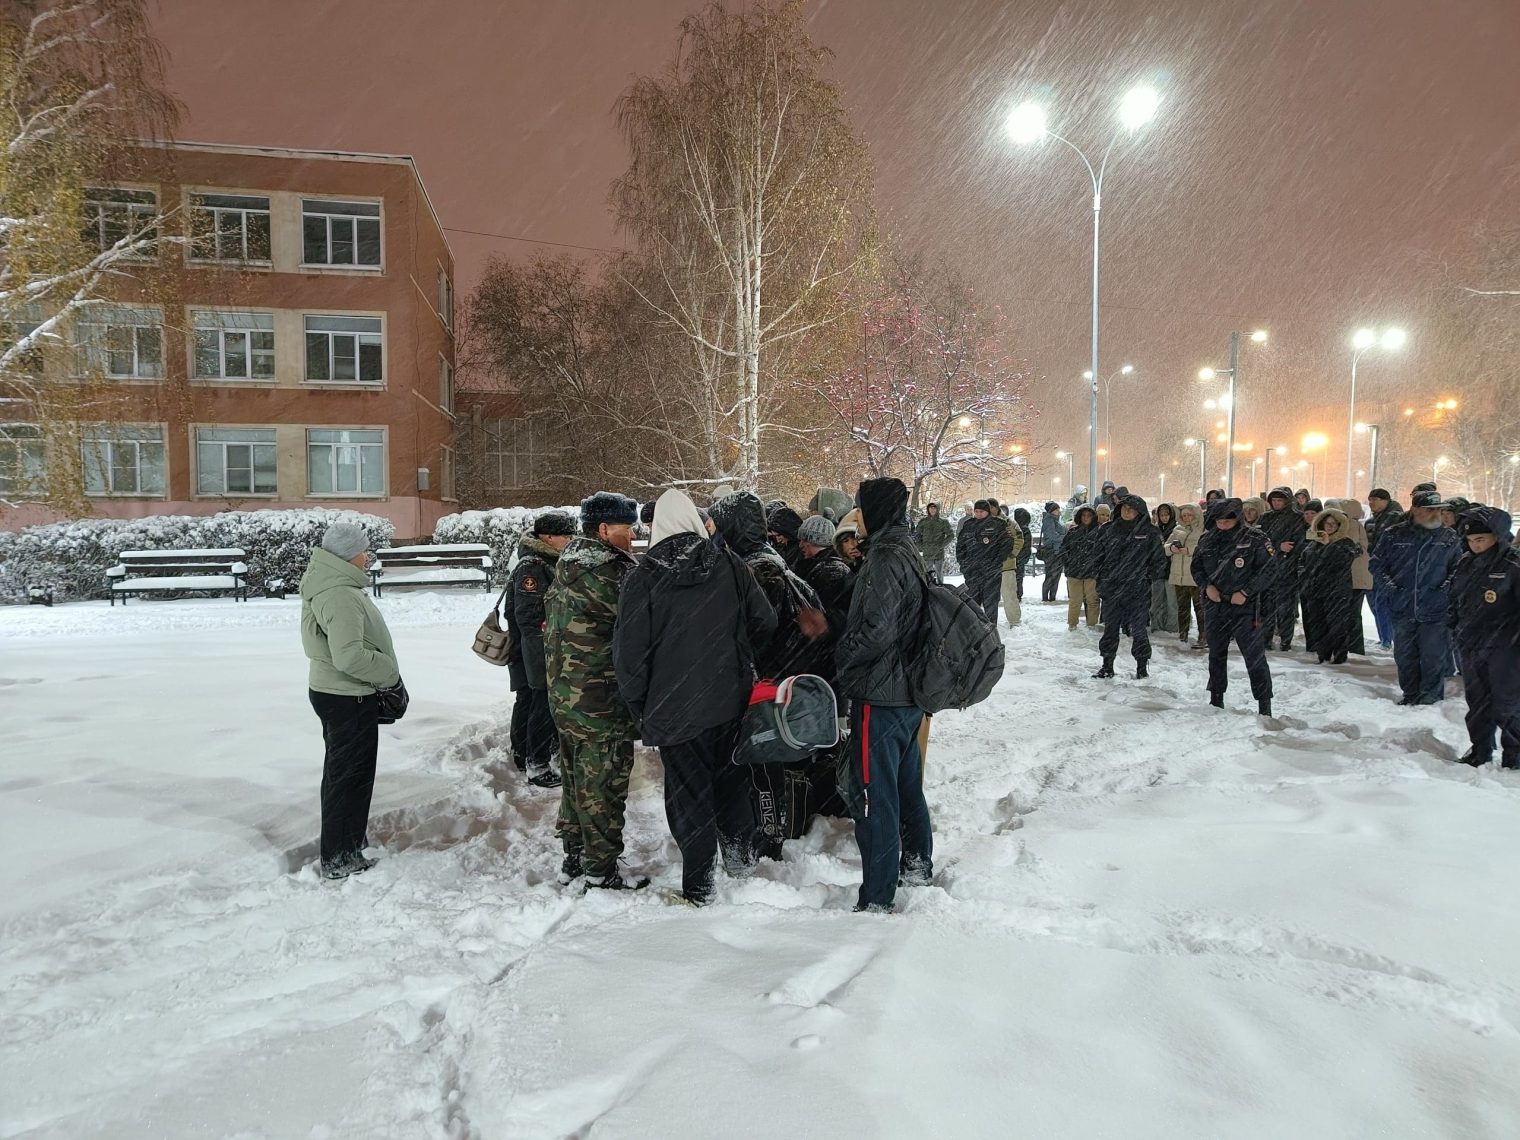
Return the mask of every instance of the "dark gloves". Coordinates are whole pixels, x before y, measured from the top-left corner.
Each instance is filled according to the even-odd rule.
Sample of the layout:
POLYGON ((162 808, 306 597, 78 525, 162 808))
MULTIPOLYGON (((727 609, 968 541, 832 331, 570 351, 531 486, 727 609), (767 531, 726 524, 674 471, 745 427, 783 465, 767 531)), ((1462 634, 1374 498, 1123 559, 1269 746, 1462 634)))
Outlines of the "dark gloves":
POLYGON ((388 724, 395 723, 404 717, 409 704, 409 695, 403 682, 399 677, 397 683, 391 687, 376 690, 376 695, 379 699, 378 706, 378 724, 388 724))

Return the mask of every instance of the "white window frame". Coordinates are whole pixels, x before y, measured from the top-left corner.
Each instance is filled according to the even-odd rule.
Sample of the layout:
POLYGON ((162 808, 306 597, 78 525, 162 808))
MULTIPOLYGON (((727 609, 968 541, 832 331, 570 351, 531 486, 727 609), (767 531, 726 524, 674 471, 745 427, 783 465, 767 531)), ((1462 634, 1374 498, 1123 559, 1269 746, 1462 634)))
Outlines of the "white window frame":
POLYGON ((269 265, 272 260, 273 234, 271 200, 269 195, 203 189, 188 191, 189 241, 186 258, 190 263, 206 265, 224 264, 269 265), (263 215, 269 232, 270 252, 267 256, 255 257, 249 255, 249 217, 263 215), (196 247, 200 239, 196 230, 196 219, 201 212, 210 212, 216 248, 210 256, 196 247), (222 253, 223 242, 233 233, 238 234, 239 253, 226 255, 222 253), (202 203, 200 199, 243 199, 244 205, 211 205, 202 203), (236 222, 229 226, 224 219, 236 218, 236 222), (265 204, 261 207, 254 205, 259 201, 265 204))
POLYGON ((385 259, 384 236, 384 202, 375 200, 355 199, 303 198, 301 202, 301 255, 303 268, 343 270, 353 272, 378 272, 383 270, 385 259), (376 222, 376 262, 359 262, 359 224, 360 220, 376 222), (323 223, 326 260, 312 260, 308 257, 306 232, 308 220, 319 220, 323 223), (350 262, 333 261, 334 230, 347 222, 352 229, 352 247, 354 260, 350 262), (374 209, 374 214, 356 212, 374 209), (344 206, 355 212, 345 212, 344 206))
POLYGON ((276 429, 272 427, 229 425, 195 425, 193 429, 196 496, 212 498, 273 498, 278 496, 278 446, 276 429), (253 449, 268 449, 266 466, 274 471, 273 484, 263 488, 258 487, 259 458, 253 449), (229 448, 249 448, 247 466, 234 468, 229 466, 229 448), (229 487, 228 471, 245 469, 248 473, 248 490, 229 487), (203 483, 210 470, 220 470, 220 489, 204 487, 203 483), (256 440, 247 439, 213 438, 218 435, 228 436, 237 434, 266 436, 256 440), (208 455, 217 457, 211 465, 206 462, 208 455))
POLYGON ((547 425, 540 419, 530 417, 484 420, 485 443, 482 452, 491 481, 485 490, 531 490, 541 486, 547 477, 550 458, 547 425), (510 469, 510 477, 505 473, 510 469))
POLYGON ((81 308, 76 319, 76 340, 87 373, 97 371, 111 379, 128 380, 161 380, 164 375, 164 327, 162 310, 155 306, 136 306, 95 303, 81 308), (113 371, 113 358, 126 354, 131 356, 130 372, 113 371), (131 329, 126 346, 112 345, 112 334, 131 329), (156 364, 144 363, 153 355, 146 350, 156 342, 156 364))
POLYGON ((383 428, 354 428, 308 427, 306 431, 305 460, 308 498, 379 499, 387 495, 389 447, 388 432, 383 428), (312 475, 313 448, 328 449, 327 462, 331 484, 336 488, 341 481, 340 473, 344 466, 352 466, 358 473, 355 491, 338 489, 323 491, 315 490, 312 475), (366 458, 379 466, 379 490, 363 490, 366 458), (357 433, 379 437, 356 440, 332 440, 315 438, 320 435, 350 436, 357 433), (346 465, 340 462, 342 448, 358 449, 353 464, 346 465))
POLYGON ((266 384, 275 382, 277 363, 274 316, 267 312, 236 312, 212 310, 194 310, 191 314, 191 376, 198 380, 222 380, 266 384), (209 374, 201 368, 202 337, 214 336, 218 371, 209 374), (241 353, 245 362, 247 375, 227 374, 227 360, 238 355, 237 340, 242 340, 241 353), (268 358, 268 375, 255 375, 254 363, 256 358, 268 358), (260 333, 268 336, 268 348, 256 348, 253 341, 260 333))
POLYGON ((0 497, 13 499, 42 494, 46 488, 46 443, 41 426, 35 423, 17 422, 13 423, 0 423, 0 497))
POLYGON ((443 444, 440 448, 440 478, 439 482, 440 498, 445 501, 457 501, 457 464, 455 448, 443 444))
MULTIPOLYGON (((115 220, 123 229, 123 236, 135 236, 157 230, 158 196, 154 190, 129 187, 97 187, 84 188, 85 230, 93 232, 95 246, 101 253, 113 248, 116 242, 108 239, 108 220, 113 212, 119 215, 115 220)), ((156 232, 152 251, 127 255, 131 260, 152 261, 157 259, 156 232)))
POLYGON ((453 366, 446 355, 439 353, 439 406, 447 413, 452 416, 455 411, 455 376, 453 366))
POLYGON ((453 286, 448 272, 441 264, 437 271, 437 303, 439 315, 445 327, 453 330, 453 286))
POLYGON ((387 370, 385 324, 385 317, 367 314, 319 313, 304 313, 303 318, 303 379, 306 384, 377 388, 384 386, 387 370), (355 375, 353 379, 336 378, 338 355, 335 338, 352 338, 354 343, 353 361, 355 375), (380 376, 373 379, 361 379, 362 348, 370 342, 380 350, 380 376), (322 336, 326 339, 325 356, 327 378, 313 377, 312 372, 312 349, 311 340, 312 336, 322 336), (378 331, 351 329, 312 329, 312 323, 324 321, 371 321, 378 325, 378 331))
POLYGON ((86 425, 82 431, 80 442, 85 493, 88 497, 164 499, 167 495, 169 480, 167 448, 162 424, 107 424, 86 425), (162 490, 143 490, 143 448, 157 446, 162 490), (117 448, 133 456, 134 488, 121 490, 116 486, 117 448), (101 489, 91 489, 90 482, 93 471, 98 471, 103 477, 101 489))
MULTIPOLYGON (((0 351, 5 351, 36 330, 45 320, 42 304, 26 303, 0 318, 0 351)), ((16 357, 20 368, 32 375, 41 375, 45 367, 41 341, 34 341, 28 350, 16 357)))

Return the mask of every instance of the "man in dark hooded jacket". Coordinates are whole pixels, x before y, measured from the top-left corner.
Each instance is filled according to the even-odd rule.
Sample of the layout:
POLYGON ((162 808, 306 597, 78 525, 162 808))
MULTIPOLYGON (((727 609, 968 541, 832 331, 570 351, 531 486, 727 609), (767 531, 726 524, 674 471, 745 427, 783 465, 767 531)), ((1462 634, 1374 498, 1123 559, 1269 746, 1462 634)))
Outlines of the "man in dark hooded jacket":
POLYGON ((739 871, 754 864, 755 821, 749 797, 748 772, 731 763, 740 722, 753 689, 750 645, 765 643, 775 629, 775 613, 740 558, 711 544, 697 508, 685 494, 674 489, 661 495, 653 517, 650 549, 624 579, 612 651, 619 692, 637 721, 644 745, 659 748, 664 771, 664 795, 668 824, 682 855, 682 895, 695 906, 710 902, 714 883, 714 858, 721 846, 725 865, 739 871))
POLYGON ((1053 501, 1046 501, 1041 520, 1041 538, 1039 551, 1044 570, 1044 579, 1042 587, 1042 601, 1048 604, 1055 603, 1062 571, 1061 546, 1066 532, 1060 521, 1061 510, 1059 504, 1053 501))
POLYGON ((1270 587, 1270 608, 1264 601, 1262 609, 1266 643, 1270 648, 1276 636, 1279 648, 1285 651, 1290 649, 1295 630, 1299 602, 1298 581, 1299 563, 1308 528, 1303 515, 1303 509, 1295 500, 1294 493, 1287 485, 1271 489, 1267 500, 1268 510, 1257 524, 1272 542, 1277 560, 1277 574, 1270 587))
POLYGON ((794 570, 801 556, 798 547, 798 534, 803 518, 794 510, 784 504, 773 509, 765 518, 770 543, 782 557, 788 568, 794 570))
MULTIPOLYGON (((753 646, 755 669, 761 678, 778 681, 803 673, 827 675, 827 621, 815 591, 790 570, 781 556, 767 543, 767 525, 761 501, 751 492, 736 492, 715 503, 709 513, 728 547, 749 568, 776 615, 776 633, 753 646)), ((779 859, 788 824, 783 814, 785 771, 782 765, 749 765, 759 826, 765 838, 760 845, 761 857, 779 859)))
POLYGON ((956 541, 957 558, 965 581, 966 592, 985 614, 989 623, 996 624, 1001 593, 1001 578, 1003 562, 1011 555, 1014 545, 1007 521, 994 511, 992 501, 982 499, 975 501, 972 519, 962 526, 956 541))
POLYGON ((1191 561, 1191 576, 1204 596, 1205 629, 1208 645, 1210 703, 1222 709, 1227 688, 1227 660, 1230 643, 1234 641, 1242 654, 1260 714, 1270 717, 1273 686, 1265 651, 1259 606, 1276 574, 1277 557, 1269 539, 1260 528, 1245 524, 1242 500, 1233 497, 1209 504, 1206 529, 1191 561))
POLYGON ((1160 534, 1152 522, 1144 499, 1131 495, 1121 500, 1115 518, 1099 534, 1098 589, 1103 605, 1104 631, 1099 644, 1103 662, 1095 678, 1113 678, 1113 666, 1122 630, 1130 633, 1137 680, 1147 677, 1150 652, 1149 625, 1152 582, 1162 575, 1168 561, 1160 534))
POLYGON ((1461 762, 1477 767, 1492 761, 1495 731, 1500 735, 1502 768, 1520 768, 1520 553, 1513 548, 1512 516, 1497 508, 1477 506, 1460 515, 1457 528, 1467 550, 1453 574, 1450 592, 1449 622, 1462 667, 1467 706, 1466 724, 1472 746, 1461 762))
POLYGON ((844 785, 862 858, 863 881, 855 910, 892 911, 900 875, 907 882, 927 882, 932 874, 932 828, 924 792, 918 733, 924 714, 913 703, 907 676, 909 659, 915 651, 926 577, 906 520, 907 488, 900 480, 888 478, 863 481, 857 494, 863 519, 865 560, 856 582, 846 631, 836 650, 840 693, 852 701, 850 764, 844 785))

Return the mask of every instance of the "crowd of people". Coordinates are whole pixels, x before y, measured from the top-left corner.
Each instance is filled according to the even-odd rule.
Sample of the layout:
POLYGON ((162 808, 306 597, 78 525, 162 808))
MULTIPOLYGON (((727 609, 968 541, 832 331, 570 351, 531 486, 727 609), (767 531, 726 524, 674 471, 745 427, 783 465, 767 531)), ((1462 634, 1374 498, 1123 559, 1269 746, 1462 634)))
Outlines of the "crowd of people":
MULTIPOLYGON (((1245 500, 1211 490, 1202 503, 1156 507, 1110 482, 1089 502, 1082 488, 1066 506, 1047 501, 1037 525, 1028 511, 979 498, 953 524, 934 502, 910 525, 908 489, 897 479, 871 479, 853 496, 821 489, 805 510, 724 487, 705 510, 676 488, 645 504, 604 491, 583 500, 577 515, 545 510, 522 538, 500 603, 509 635, 513 757, 533 788, 558 789, 562 881, 605 890, 637 890, 648 884, 619 870, 635 741, 660 752, 667 823, 682 857, 682 899, 699 906, 712 900, 718 868, 742 878, 823 813, 852 819, 863 862, 857 910, 891 911, 898 886, 928 882, 933 870, 932 826, 922 784, 927 719, 910 694, 909 674, 929 582, 943 581, 953 549, 967 598, 988 625, 1020 625, 1025 571, 1038 551, 1044 604, 1055 604, 1064 575, 1068 628, 1100 627, 1098 680, 1113 679, 1120 643, 1127 636, 1137 678, 1146 678, 1155 632, 1207 651, 1209 703, 1223 708, 1231 645, 1242 655, 1259 714, 1273 715, 1269 650, 1290 651, 1301 626, 1304 648, 1332 667, 1365 652, 1362 613, 1370 604, 1381 646, 1393 650, 1403 705, 1441 702, 1449 676, 1463 675, 1472 766, 1491 762, 1497 734, 1504 768, 1520 768, 1520 565, 1507 512, 1416 487, 1408 511, 1379 488, 1367 500, 1317 499, 1284 486, 1245 500), (791 764, 734 764, 741 725, 758 680, 804 676, 824 677, 838 697, 841 744, 791 764), (638 533, 647 533, 647 550, 634 557, 638 533)), ((320 868, 334 880, 369 868, 363 851, 380 724, 404 712, 405 690, 386 624, 367 592, 368 537, 357 526, 330 526, 301 584, 303 645, 310 660, 310 699, 324 731, 320 868)))
MULTIPOLYGON (((852 818, 863 863, 856 910, 891 911, 898 888, 930 881, 934 843, 921 772, 926 719, 910 694, 908 674, 924 603, 925 568, 908 521, 908 489, 899 479, 865 480, 854 497, 822 490, 805 512, 740 491, 717 494, 707 510, 676 488, 643 506, 620 494, 599 491, 582 501, 577 516, 545 510, 522 538, 499 606, 507 621, 513 757, 533 787, 560 790, 556 832, 562 849, 561 880, 594 889, 639 890, 649 881, 623 875, 625 811, 637 740, 660 753, 667 824, 681 854, 682 899, 697 906, 712 900, 719 865, 731 877, 745 877, 821 814, 852 818), (838 745, 790 764, 735 764, 736 745, 758 678, 779 681, 805 674, 826 679, 838 697, 837 717, 846 728, 838 745), (647 533, 647 549, 635 557, 638 534, 647 533)), ((364 834, 387 695, 405 688, 384 621, 365 588, 369 543, 362 529, 340 523, 328 528, 302 583, 304 645, 310 661, 311 701, 323 724, 325 748, 320 869, 331 880, 367 870, 364 834)))
MULTIPOLYGON (((1268 650, 1291 651, 1301 623, 1304 648, 1323 664, 1338 665, 1366 652, 1363 613, 1370 606, 1380 646, 1394 655, 1402 705, 1430 705, 1443 701, 1448 677, 1463 676, 1471 748, 1461 761, 1478 767, 1492 761, 1497 733, 1504 768, 1520 768, 1520 556, 1512 548, 1511 517, 1501 509, 1441 495, 1430 482, 1414 487, 1408 511, 1383 488, 1371 490, 1366 500, 1313 498, 1307 489, 1273 488, 1265 496, 1237 499, 1213 489, 1201 504, 1160 504, 1154 511, 1125 488, 1106 481, 1091 502, 1080 486, 1065 506, 1046 502, 1040 528, 1045 602, 1056 603, 1059 577, 1067 579, 1068 626, 1074 631, 1081 619, 1102 629, 1096 678, 1111 679, 1121 638, 1128 635, 1138 678, 1146 677, 1153 631, 1172 633, 1186 646, 1196 625, 1196 647, 1207 648, 1210 703, 1223 707, 1230 646, 1241 652, 1259 713, 1271 716, 1273 692, 1268 650)), ((1022 565, 1006 561, 1028 554, 1028 528, 993 499, 967 504, 956 543, 968 590, 995 620, 996 573, 1023 575, 1022 565)))

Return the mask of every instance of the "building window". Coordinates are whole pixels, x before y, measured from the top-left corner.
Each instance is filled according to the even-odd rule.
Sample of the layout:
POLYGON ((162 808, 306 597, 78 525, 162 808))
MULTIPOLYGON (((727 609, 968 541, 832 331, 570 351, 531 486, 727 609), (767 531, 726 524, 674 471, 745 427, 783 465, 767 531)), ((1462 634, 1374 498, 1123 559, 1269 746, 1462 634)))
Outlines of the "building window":
POLYGON ((326 430, 312 429, 307 431, 308 495, 382 495, 385 487, 385 440, 383 430, 326 430))
POLYGON ((454 372, 452 366, 446 357, 439 355, 439 406, 451 416, 454 412, 455 401, 454 390, 454 372))
POLYGON ((162 377, 162 313, 159 309, 104 305, 90 305, 82 310, 77 324, 78 342, 86 372, 98 372, 112 378, 139 379, 162 377))
POLYGON ((362 203, 321 200, 303 200, 303 263, 312 266, 350 266, 379 267, 381 260, 381 206, 377 203, 362 203))
POLYGON ((136 427, 124 425, 97 425, 85 429, 81 441, 85 494, 107 496, 163 496, 166 485, 166 458, 161 427, 136 427))
POLYGON ((443 500, 453 501, 457 499, 455 450, 451 447, 443 446, 440 450, 440 495, 443 500))
POLYGON ((452 329, 453 323, 453 298, 451 281, 446 271, 440 267, 437 272, 437 310, 445 325, 452 329))
POLYGON ((197 493, 203 495, 271 495, 277 492, 277 464, 276 435, 274 429, 228 428, 196 428, 197 493))
POLYGON ((274 321, 272 314, 211 312, 197 311, 193 315, 196 378, 225 379, 273 379, 275 375, 274 321))
POLYGON ((381 383, 383 379, 383 324, 380 317, 306 316, 305 321, 306 349, 306 380, 316 382, 342 382, 381 383))
POLYGON ((13 350, 18 343, 36 331, 43 321, 42 307, 38 304, 27 304, 16 307, 0 321, 0 360, 5 360, 5 370, 39 375, 43 372, 44 362, 40 340, 34 340, 22 351, 13 354, 13 350))
POLYGON ((129 190, 112 188, 87 188, 84 192, 84 240, 102 252, 110 250, 126 239, 144 239, 145 244, 135 256, 150 260, 156 256, 156 237, 157 195, 152 191, 129 190))
POLYGON ((547 474, 548 434, 544 422, 536 419, 502 419, 483 422, 485 474, 491 490, 533 489, 541 486, 547 474))
POLYGON ((270 199, 259 196, 201 193, 190 195, 191 259, 199 261, 249 262, 268 262, 271 258, 270 199))
POLYGON ((0 499, 18 500, 30 496, 39 495, 45 490, 45 450, 41 428, 34 424, 17 423, 7 424, 0 423, 0 499))

